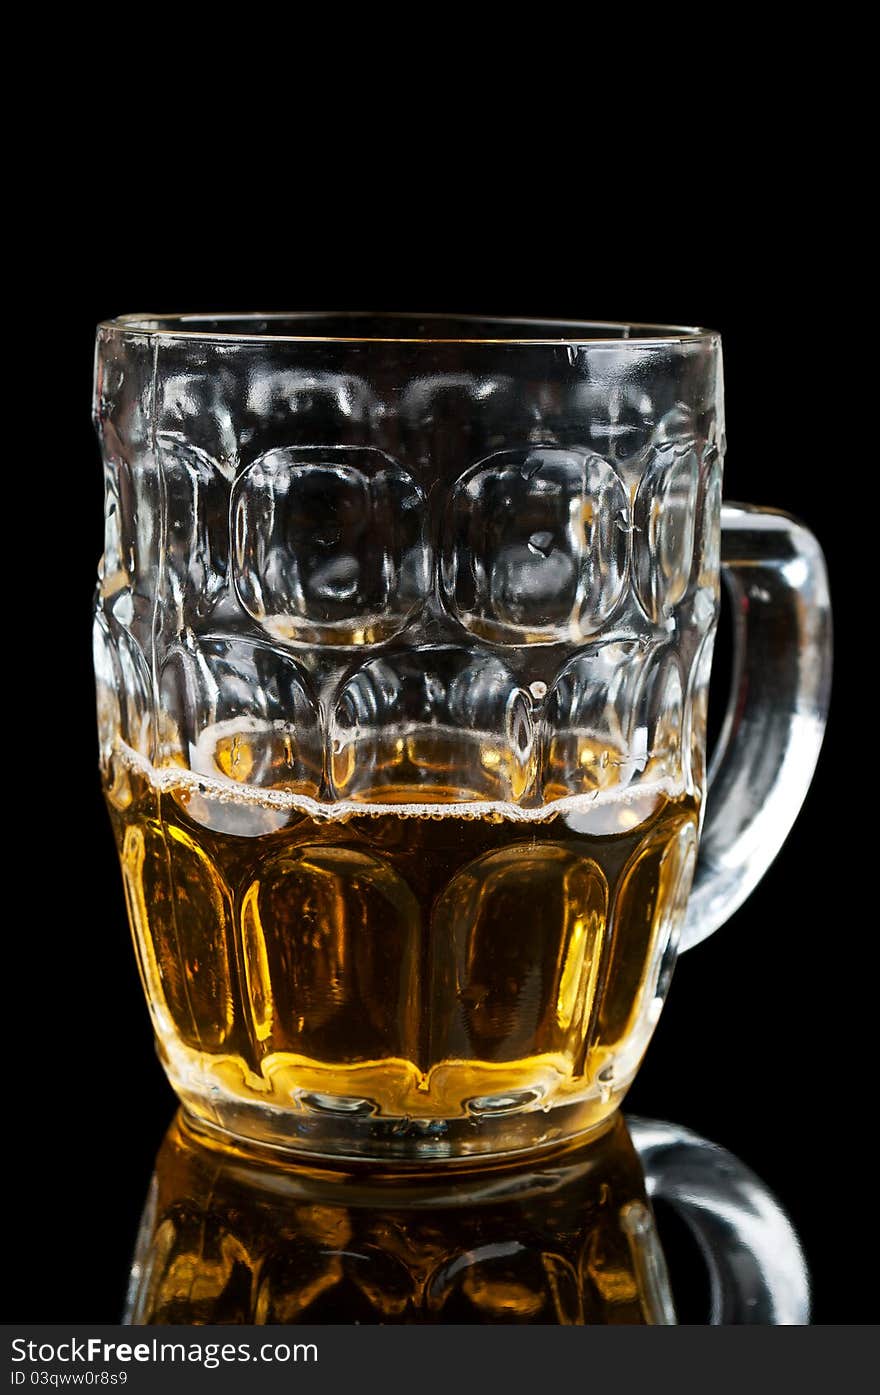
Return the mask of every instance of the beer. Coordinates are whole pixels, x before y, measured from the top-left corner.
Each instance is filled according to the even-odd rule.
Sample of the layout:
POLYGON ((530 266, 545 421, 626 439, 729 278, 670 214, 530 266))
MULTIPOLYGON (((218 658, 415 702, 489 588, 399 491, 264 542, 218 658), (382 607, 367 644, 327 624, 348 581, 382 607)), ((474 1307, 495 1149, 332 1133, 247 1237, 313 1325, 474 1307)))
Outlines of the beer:
POLYGON ((416 804, 407 786, 383 782, 381 804, 333 806, 320 817, 307 800, 269 796, 247 785, 247 743, 217 737, 214 768, 230 771, 226 784, 117 753, 108 774, 108 798, 116 832, 137 956, 164 1063, 181 1098, 206 1125, 280 1144, 333 1139, 333 1120, 390 1140, 420 1138, 427 1153, 440 1155, 451 1138, 459 1151, 480 1150, 494 1120, 503 1128, 507 1146, 526 1146, 561 1135, 554 1105, 571 1105, 572 1131, 597 1124, 614 1110, 637 1068, 661 1006, 691 879, 699 809, 693 796, 655 792, 603 804, 602 794, 524 816, 520 809, 442 802, 439 779, 430 804, 416 804))

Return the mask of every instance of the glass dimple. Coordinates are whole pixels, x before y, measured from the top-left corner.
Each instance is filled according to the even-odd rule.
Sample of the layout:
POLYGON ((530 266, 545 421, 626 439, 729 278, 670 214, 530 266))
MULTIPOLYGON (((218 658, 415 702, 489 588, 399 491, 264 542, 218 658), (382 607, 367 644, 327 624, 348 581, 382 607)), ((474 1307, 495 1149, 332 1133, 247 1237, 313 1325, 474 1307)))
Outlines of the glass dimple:
POLYGON ((670 442, 667 447, 659 447, 649 464, 637 492, 634 510, 634 527, 636 534, 634 549, 634 573, 638 596, 650 618, 658 622, 668 616, 685 595, 691 576, 700 474, 697 453, 689 443, 678 449, 670 442))
POLYGON ((574 642, 595 632, 608 619, 622 596, 627 564, 627 538, 615 526, 616 517, 628 509, 623 483, 611 466, 591 452, 545 447, 524 452, 505 452, 479 463, 460 477, 453 488, 446 516, 441 573, 446 602, 455 617, 474 635, 499 644, 574 642))
POLYGON ((430 564, 422 493, 413 479, 390 458, 374 449, 278 448, 257 459, 235 483, 232 502, 236 543, 234 563, 236 589, 243 608, 274 638, 299 644, 360 645, 385 641, 401 629, 426 599, 430 564))
POLYGON ((344 685, 335 709, 331 730, 331 779, 337 797, 381 803, 384 797, 395 803, 456 803, 485 800, 518 802, 528 790, 534 777, 534 734, 529 704, 509 668, 498 658, 478 650, 435 646, 366 662, 344 685))

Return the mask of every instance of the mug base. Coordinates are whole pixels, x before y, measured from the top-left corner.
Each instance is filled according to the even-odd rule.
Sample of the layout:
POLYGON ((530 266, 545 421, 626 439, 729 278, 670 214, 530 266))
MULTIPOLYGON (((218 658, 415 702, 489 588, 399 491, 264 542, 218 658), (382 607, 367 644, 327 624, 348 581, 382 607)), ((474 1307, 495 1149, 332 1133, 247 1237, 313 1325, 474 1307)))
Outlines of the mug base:
POLYGON ((236 1147, 280 1158, 300 1157, 387 1163, 396 1167, 475 1159, 491 1159, 555 1148, 577 1138, 584 1141, 605 1131, 612 1124, 626 1091, 622 1088, 608 1099, 590 1098, 563 1103, 547 1109, 530 1108, 489 1115, 439 1119, 357 1117, 329 1108, 320 1113, 273 1110, 243 1100, 206 1100, 180 1093, 185 1121, 193 1131, 227 1147, 236 1147))

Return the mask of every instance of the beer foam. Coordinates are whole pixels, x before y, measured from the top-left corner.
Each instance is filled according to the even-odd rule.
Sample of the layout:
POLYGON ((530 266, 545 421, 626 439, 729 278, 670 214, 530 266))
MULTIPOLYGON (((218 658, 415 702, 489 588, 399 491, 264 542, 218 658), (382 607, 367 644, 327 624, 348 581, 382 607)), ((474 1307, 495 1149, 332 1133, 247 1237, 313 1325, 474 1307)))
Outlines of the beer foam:
POLYGON ((508 801, 476 797, 456 802, 416 802, 398 803, 349 799, 323 800, 289 789, 267 789, 219 775, 201 773, 178 765, 157 766, 117 736, 113 746, 114 754, 126 768, 141 775, 157 792, 171 794, 186 792, 213 799, 217 802, 274 811, 299 812, 316 820, 340 822, 356 817, 389 817, 431 819, 487 819, 520 823, 542 823, 564 814, 587 814, 603 808, 642 803, 652 799, 680 797, 684 791, 683 780, 667 777, 552 799, 536 806, 524 806, 508 801))

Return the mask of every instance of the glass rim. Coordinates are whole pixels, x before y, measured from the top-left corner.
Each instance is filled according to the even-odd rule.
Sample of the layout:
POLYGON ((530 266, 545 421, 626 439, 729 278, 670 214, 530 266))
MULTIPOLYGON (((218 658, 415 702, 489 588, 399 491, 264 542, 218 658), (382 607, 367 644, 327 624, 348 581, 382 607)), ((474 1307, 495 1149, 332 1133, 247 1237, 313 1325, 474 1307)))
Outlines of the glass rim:
POLYGON ((239 343, 416 344, 455 344, 528 346, 605 345, 655 348, 665 346, 720 343, 720 333, 707 327, 631 321, 571 320, 445 312, 381 311, 317 311, 221 312, 176 312, 165 314, 131 313, 100 321, 96 330, 162 340, 202 341, 235 344, 239 343), (274 333, 267 329, 248 331, 248 323, 349 320, 354 330, 357 320, 383 320, 394 321, 428 321, 486 328, 512 326, 534 329, 536 334, 494 335, 485 333, 440 335, 436 334, 318 334, 274 333), (229 329, 202 328, 207 325, 230 325, 229 329))

